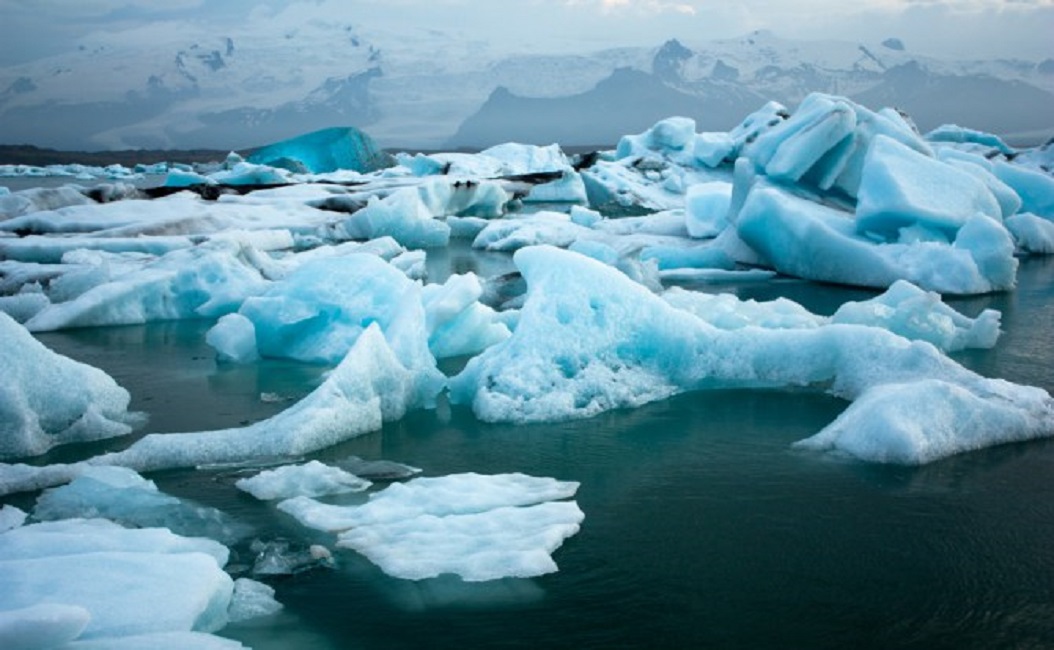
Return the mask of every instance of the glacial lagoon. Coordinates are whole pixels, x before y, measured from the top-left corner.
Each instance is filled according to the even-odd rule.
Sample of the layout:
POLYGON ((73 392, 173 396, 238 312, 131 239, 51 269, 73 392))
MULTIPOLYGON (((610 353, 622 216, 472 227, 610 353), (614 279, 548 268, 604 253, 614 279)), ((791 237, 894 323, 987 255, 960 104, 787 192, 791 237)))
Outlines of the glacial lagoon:
MULTIPOLYGON (((1047 647, 1054 638, 1054 440, 996 446, 918 467, 869 464, 791 449, 791 445, 828 425, 848 403, 814 390, 695 391, 636 409, 571 422, 520 426, 480 423, 465 406, 416 412, 379 430, 310 456, 333 465, 350 456, 397 461, 421 468, 424 475, 516 472, 582 482, 575 498, 585 515, 581 531, 554 553, 560 572, 537 578, 468 583, 451 576, 411 582, 392 578, 353 551, 336 550, 334 566, 313 568, 290 576, 263 577, 286 608, 278 615, 227 626, 219 633, 256 648, 677 647, 924 648, 1047 647)), ((245 366, 219 365, 203 338, 212 321, 183 321, 123 327, 76 329, 37 335, 51 349, 106 371, 133 394, 132 409, 148 412, 150 432, 209 430, 263 420, 291 405, 322 381, 323 367, 272 359, 245 366)), ((982 374, 1054 391, 1054 257, 1022 259, 1016 291, 947 301, 968 316, 990 307, 1002 311, 1003 336, 994 349, 954 353, 953 358, 982 374)), ((234 547, 228 570, 237 574, 253 564, 252 540, 331 545, 333 536, 304 529, 276 508, 233 488, 244 472, 229 469, 179 470, 147 474, 165 492, 220 509, 251 528, 252 534, 234 547)), ((874 296, 874 292, 789 279, 721 287, 747 299, 791 298, 818 314, 831 314, 842 302, 874 296)), ((456 247, 428 253, 430 278, 471 270, 490 276, 512 264, 507 255, 456 247)), ((122 439, 62 447, 31 461, 40 464, 75 460, 130 444, 122 439)), ((2 500, 29 510, 36 495, 20 494, 2 500)), ((354 503, 362 494, 336 498, 354 503)))

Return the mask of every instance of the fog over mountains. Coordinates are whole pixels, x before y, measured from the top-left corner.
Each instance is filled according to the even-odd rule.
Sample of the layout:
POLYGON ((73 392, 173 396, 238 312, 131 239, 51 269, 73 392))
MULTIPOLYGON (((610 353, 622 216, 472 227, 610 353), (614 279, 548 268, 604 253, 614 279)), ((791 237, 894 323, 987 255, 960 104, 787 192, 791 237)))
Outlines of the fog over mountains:
POLYGON ((336 124, 366 129, 384 146, 406 148, 482 147, 509 140, 536 144, 611 145, 621 134, 639 132, 665 116, 684 115, 695 118, 701 130, 725 130, 771 98, 793 107, 811 90, 843 94, 872 107, 893 106, 907 112, 924 132, 946 121, 997 133, 1017 142, 1040 142, 1054 133, 1054 59, 949 61, 913 54, 910 44, 891 37, 879 43, 794 41, 763 31, 725 40, 695 43, 672 40, 649 47, 609 49, 581 55, 509 55, 432 30, 392 33, 372 32, 339 22, 304 23, 281 35, 224 34, 188 41, 175 34, 165 40, 125 38, 82 45, 78 51, 0 70, 0 143, 21 143, 64 149, 170 148, 243 148, 336 124))

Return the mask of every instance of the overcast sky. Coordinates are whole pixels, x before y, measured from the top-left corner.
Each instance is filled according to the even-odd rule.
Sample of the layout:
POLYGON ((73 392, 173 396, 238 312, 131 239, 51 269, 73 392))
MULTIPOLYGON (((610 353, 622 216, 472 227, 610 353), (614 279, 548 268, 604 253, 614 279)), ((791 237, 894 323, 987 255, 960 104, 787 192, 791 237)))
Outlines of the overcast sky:
POLYGON ((362 26, 389 29, 404 24, 458 33, 475 40, 484 39, 522 51, 548 52, 595 49, 621 45, 657 45, 673 36, 692 43, 718 38, 731 38, 756 29, 770 29, 785 37, 877 41, 893 36, 901 38, 911 51, 953 57, 1011 56, 1037 60, 1054 56, 1054 0, 477 0, 163 0, 0 0, 0 65, 8 65, 74 49, 82 39, 97 42, 114 31, 195 30, 195 24, 237 31, 308 16, 330 16, 362 26))

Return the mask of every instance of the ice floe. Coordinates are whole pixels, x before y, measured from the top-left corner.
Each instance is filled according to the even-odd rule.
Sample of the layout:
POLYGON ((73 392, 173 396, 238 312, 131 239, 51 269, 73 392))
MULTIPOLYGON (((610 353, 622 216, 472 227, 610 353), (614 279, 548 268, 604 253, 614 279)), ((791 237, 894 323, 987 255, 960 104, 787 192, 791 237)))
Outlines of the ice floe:
POLYGON ((563 500, 574 496, 579 484, 518 474, 491 475, 460 474, 451 476, 419 478, 394 484, 372 495, 368 503, 358 506, 333 506, 303 496, 281 502, 278 507, 309 527, 338 533, 337 546, 357 550, 393 577, 417 580, 453 573, 468 581, 483 581, 509 577, 533 577, 558 570, 550 555, 578 530, 584 516, 575 502, 563 500))
POLYGON ((47 647, 76 639, 94 643, 82 647, 156 647, 146 635, 175 634, 185 643, 201 638, 204 647, 237 647, 213 637, 217 642, 207 644, 208 634, 226 626, 235 585, 223 568, 228 556, 227 548, 210 540, 177 536, 164 529, 130 530, 101 519, 75 519, 26 525, 0 534, 0 579, 6 587, 0 593, 0 635, 5 647, 47 647))

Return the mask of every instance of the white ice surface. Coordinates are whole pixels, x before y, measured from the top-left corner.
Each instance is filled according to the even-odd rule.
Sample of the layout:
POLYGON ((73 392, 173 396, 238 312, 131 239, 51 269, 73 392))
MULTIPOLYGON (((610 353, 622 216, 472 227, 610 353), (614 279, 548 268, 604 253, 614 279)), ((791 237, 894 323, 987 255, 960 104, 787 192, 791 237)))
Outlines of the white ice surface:
POLYGON ((338 546, 357 550, 394 577, 418 580, 452 572, 471 582, 511 577, 529 577, 556 571, 551 555, 565 539, 577 533, 584 515, 574 502, 556 501, 574 496, 579 484, 517 474, 492 475, 460 474, 441 477, 420 478, 392 485, 372 495, 368 503, 360 506, 333 506, 302 497, 281 502, 278 507, 309 527, 339 533, 338 546))
MULTIPOLYGON (((29 608, 44 603, 82 607, 91 617, 79 638, 98 639, 168 631, 216 631, 225 625, 233 584, 216 555, 226 559, 226 549, 211 541, 176 537, 164 529, 129 530, 102 520, 69 520, 58 522, 28 525, 0 534, 0 583, 0 612, 29 608), (168 540, 167 547, 152 542, 168 540)), ((31 621, 33 609, 21 617, 31 621)))
POLYGON ((54 353, 30 335, 28 331, 5 314, 0 313, 0 365, 4 374, 0 387, 0 458, 39 455, 57 445, 103 439, 128 434, 141 418, 127 410, 130 400, 130 394, 103 371, 54 353))
POLYGON ((272 418, 244 427, 212 431, 147 435, 123 451, 106 454, 79 463, 42 466, 0 465, 0 494, 37 489, 68 482, 92 465, 119 465, 141 472, 172 468, 245 461, 258 458, 296 457, 378 429, 383 422, 401 418, 408 409, 426 407, 435 396, 416 394, 414 376, 395 357, 378 327, 372 325, 364 331, 348 354, 319 387, 302 400, 272 418))
POLYGON ((235 483, 236 487, 262 500, 286 499, 298 496, 316 497, 362 491, 367 489, 372 483, 339 468, 326 465, 318 461, 310 461, 300 465, 287 465, 271 470, 266 470, 251 477, 240 479, 235 483))

